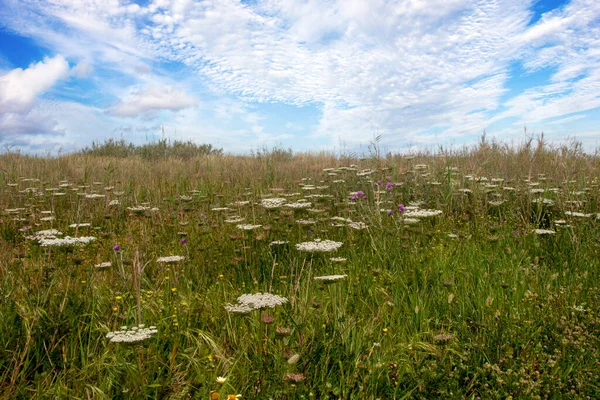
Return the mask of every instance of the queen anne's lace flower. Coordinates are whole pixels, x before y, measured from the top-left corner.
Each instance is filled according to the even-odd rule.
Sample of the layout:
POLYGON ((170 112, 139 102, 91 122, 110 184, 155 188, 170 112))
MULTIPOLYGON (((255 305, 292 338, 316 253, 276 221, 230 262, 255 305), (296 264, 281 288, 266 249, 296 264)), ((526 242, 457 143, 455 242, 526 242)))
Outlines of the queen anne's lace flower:
POLYGON ((39 240, 40 246, 45 247, 60 247, 65 246, 84 245, 96 240, 96 238, 92 236, 74 237, 67 236, 63 238, 42 238, 39 240))
POLYGON ((225 307, 225 309, 230 312, 241 313, 246 313, 265 308, 273 308, 278 305, 282 305, 288 302, 287 298, 267 293, 258 293, 254 294, 245 294, 240 296, 237 300, 238 304, 233 305, 228 303, 225 307))
POLYGON ((308 242, 304 242, 296 244, 296 248, 300 251, 313 252, 331 252, 336 250, 344 244, 342 242, 338 242, 327 240, 315 239, 314 241, 308 242))
POLYGON ((253 230, 262 227, 262 225, 243 224, 242 224, 240 224, 236 226, 238 229, 245 230, 253 230))
POLYGON ((160 263, 173 263, 181 261, 185 259, 185 257, 183 256, 168 256, 164 257, 161 257, 157 259, 157 262, 160 263))
POLYGON ((151 337, 158 332, 155 326, 151 326, 147 328, 142 324, 137 327, 133 327, 129 328, 126 326, 121 327, 121 330, 116 331, 107 333, 105 337, 114 343, 136 343, 147 339, 151 337))
POLYGON ((534 229, 533 232, 534 234, 539 235, 551 235, 556 234, 556 231, 545 229, 534 229))
POLYGON ((328 282, 334 282, 338 280, 342 280, 347 278, 347 275, 345 274, 343 275, 336 275, 322 276, 314 277, 314 280, 328 282))
POLYGON ((278 208, 285 204, 287 200, 283 198, 267 198, 261 200, 260 205, 267 209, 273 209, 278 208))

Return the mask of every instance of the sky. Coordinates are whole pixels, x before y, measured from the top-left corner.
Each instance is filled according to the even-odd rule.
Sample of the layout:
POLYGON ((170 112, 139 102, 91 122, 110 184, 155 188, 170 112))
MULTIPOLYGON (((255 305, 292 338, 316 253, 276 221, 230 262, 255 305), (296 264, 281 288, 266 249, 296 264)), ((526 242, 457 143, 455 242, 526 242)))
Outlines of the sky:
POLYGON ((459 148, 479 142, 481 135, 512 145, 543 133, 547 143, 557 146, 577 140, 591 153, 600 145, 600 0, 216 0, 0 0, 0 151, 10 149, 28 153, 55 154, 68 152, 111 138, 142 144, 164 138, 207 143, 235 154, 278 147, 298 151, 366 152, 377 136, 382 151, 404 153, 422 150, 459 148))

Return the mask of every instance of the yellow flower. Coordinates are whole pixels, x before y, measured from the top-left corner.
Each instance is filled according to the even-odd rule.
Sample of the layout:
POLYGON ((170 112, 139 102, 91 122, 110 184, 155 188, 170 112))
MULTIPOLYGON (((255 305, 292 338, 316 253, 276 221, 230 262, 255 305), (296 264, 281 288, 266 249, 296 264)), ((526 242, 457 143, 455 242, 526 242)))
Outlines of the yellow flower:
POLYGON ((383 333, 388 333, 388 328, 383 328, 383 333))
POLYGON ((220 394, 218 392, 214 391, 211 394, 211 400, 219 400, 220 398, 220 394))
POLYGON ((117 300, 121 300, 122 298, 122 296, 116 296, 115 299, 117 300))
POLYGON ((118 311, 118 308, 117 307, 113 307, 112 309, 114 312, 118 311))
POLYGON ((173 287, 172 289, 171 287, 171 290, 173 293, 177 291, 177 288, 173 287))

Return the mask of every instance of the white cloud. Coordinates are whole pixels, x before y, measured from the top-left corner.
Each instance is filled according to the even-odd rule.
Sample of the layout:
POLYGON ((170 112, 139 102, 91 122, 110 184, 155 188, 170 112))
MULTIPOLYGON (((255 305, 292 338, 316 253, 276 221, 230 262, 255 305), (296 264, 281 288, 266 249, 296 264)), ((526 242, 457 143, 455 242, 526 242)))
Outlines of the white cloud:
MULTIPOLYGON (((222 96, 214 114, 227 120, 242 118, 247 122, 246 139, 267 134, 268 115, 248 108, 246 102, 283 103, 296 106, 313 105, 323 112, 313 133, 330 141, 366 142, 375 134, 383 133, 391 147, 411 143, 430 143, 440 138, 430 131, 443 132, 443 139, 479 135, 486 127, 510 118, 521 124, 537 123, 600 107, 600 2, 593 0, 574 0, 544 15, 530 27, 532 0, 433 0, 428 2, 407 0, 262 0, 246 3, 235 0, 193 2, 189 0, 153 0, 145 7, 118 0, 89 2, 70 0, 46 2, 34 0, 6 0, 5 12, 0 11, 2 22, 20 34, 30 36, 72 60, 85 60, 93 67, 111 68, 134 79, 138 86, 108 111, 112 116, 137 117, 165 109, 175 111, 195 106, 198 92, 174 90, 172 81, 156 80, 156 66, 163 61, 184 63, 188 78, 193 75, 216 96, 222 96), (550 83, 527 89, 503 103, 513 64, 522 65, 528 73, 551 68, 550 83)), ((241 131, 222 129, 214 132, 236 134, 241 131)), ((191 136, 193 125, 184 125, 191 136)))
POLYGON ((128 117, 137 117, 141 115, 154 113, 163 110, 177 111, 197 105, 197 100, 193 97, 185 92, 174 89, 172 86, 167 85, 165 86, 149 86, 145 88, 133 90, 129 95, 124 98, 107 111, 113 116, 128 117))
POLYGON ((36 101, 37 97, 49 89, 59 80, 68 77, 69 70, 69 66, 66 60, 60 55, 53 58, 45 58, 44 60, 30 66, 26 69, 17 68, 0 77, 0 114, 7 113, 26 113, 30 111, 36 101))

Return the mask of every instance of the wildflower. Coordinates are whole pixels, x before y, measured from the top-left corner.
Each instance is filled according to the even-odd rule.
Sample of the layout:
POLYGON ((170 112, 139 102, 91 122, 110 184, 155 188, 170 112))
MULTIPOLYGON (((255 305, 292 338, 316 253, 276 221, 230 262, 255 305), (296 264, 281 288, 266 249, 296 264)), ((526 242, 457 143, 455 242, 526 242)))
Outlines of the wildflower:
POLYGON ((121 245, 117 244, 113 247, 113 251, 118 252, 116 251, 120 251, 121 247, 121 245))
POLYGON ((356 230, 363 230, 368 228, 368 227, 365 223, 361 222, 353 222, 347 225, 349 227, 356 230))
POLYGON ((404 204, 399 204, 398 207, 398 211, 402 213, 402 212, 406 211, 406 206, 405 208, 404 204))
POLYGON ((314 252, 331 252, 336 250, 344 244, 342 242, 338 242, 327 240, 322 241, 321 239, 316 239, 310 242, 305 242, 297 244, 296 245, 297 250, 301 251, 314 252))
POLYGON ((87 244, 97 239, 93 236, 83 237, 73 237, 67 236, 64 238, 43 238, 39 240, 41 247, 57 247, 77 245, 82 245, 87 244))
POLYGON ((188 240, 185 236, 184 238, 180 239, 180 243, 182 244, 186 244, 188 240))
POLYGON ((144 325, 140 325, 136 327, 127 328, 127 326, 121 327, 121 330, 108 333, 105 337, 115 343, 119 342, 124 343, 134 343, 142 341, 147 339, 151 337, 158 332, 155 326, 151 326, 146 329, 144 325))
POLYGON ((98 264, 97 264, 93 267, 98 268, 105 268, 113 266, 111 262, 103 262, 98 264))
POLYGON ((160 263, 173 263, 181 261, 185 259, 185 257, 183 256, 169 256, 165 257, 161 257, 157 259, 157 262, 160 263))
POLYGON ((347 277, 347 275, 343 274, 345 275, 337 275, 321 276, 315 277, 314 280, 322 281, 325 283, 332 283, 336 281, 346 279, 347 277))
POLYGON ((274 322, 275 320, 276 319, 272 316, 268 315, 264 315, 262 319, 262 321, 266 324, 270 324, 274 322))
POLYGON ((227 378, 219 376, 219 377, 216 378, 216 382, 220 385, 222 385, 226 382, 227 378))
POLYGON ((283 337, 290 336, 291 332, 291 328, 276 327, 275 334, 280 337, 283 337))
POLYGON ((453 340, 455 337, 455 335, 447 333, 440 333, 442 334, 435 335, 433 338, 436 343, 442 344, 446 344, 453 340))
POLYGON ((551 235, 556 234, 556 231, 544 229, 534 229, 533 232, 534 234, 539 235, 551 235))
POLYGON ((230 312, 241 313, 247 313, 251 311, 266 308, 266 307, 273 308, 278 305, 282 305, 288 302, 289 299, 267 293, 257 293, 255 294, 245 294, 240 296, 237 300, 238 304, 233 305, 231 304, 226 305, 225 309, 230 312))
POLYGON ((330 258, 330 261, 335 262, 344 262, 348 259, 340 257, 339 257, 334 257, 330 258))
POLYGON ((288 382, 297 383, 303 382, 306 378, 304 374, 300 373, 293 373, 289 372, 291 373, 287 373, 284 378, 284 381, 288 382))
POLYGON ((91 223, 75 223, 70 225, 69 224, 69 228, 87 227, 90 227, 91 225, 91 223))
POLYGON ((235 226, 239 229, 244 230, 252 230, 260 228, 262 225, 243 224, 242 224, 235 226))
POLYGON ((287 202, 287 200, 283 198, 268 198, 261 200, 260 205, 265 208, 268 209, 275 209, 280 207, 284 205, 283 204, 287 202))
POLYGON ((388 216, 393 214, 394 211, 391 209, 387 211, 387 214, 388 216))

